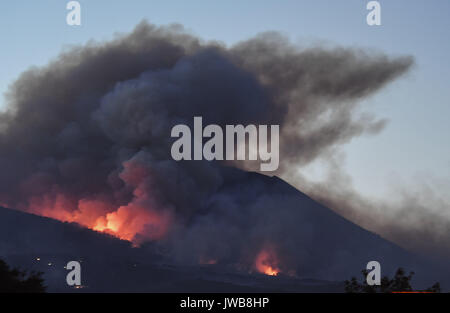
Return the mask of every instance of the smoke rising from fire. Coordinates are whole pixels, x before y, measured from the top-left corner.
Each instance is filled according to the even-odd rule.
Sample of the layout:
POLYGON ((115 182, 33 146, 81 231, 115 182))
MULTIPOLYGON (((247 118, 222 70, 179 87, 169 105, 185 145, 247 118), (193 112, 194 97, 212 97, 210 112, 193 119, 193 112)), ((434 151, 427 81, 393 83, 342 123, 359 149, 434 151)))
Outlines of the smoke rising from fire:
MULTIPOLYGON (((171 138, 170 129, 177 124, 191 125, 194 116, 202 116, 205 124, 275 124, 280 125, 280 167, 277 174, 283 176, 295 166, 300 167, 328 154, 357 135, 378 133, 387 122, 370 115, 357 115, 358 101, 375 92, 407 71, 414 61, 409 57, 390 58, 383 54, 344 48, 327 49, 320 47, 299 49, 278 33, 267 33, 230 47, 214 42, 205 42, 185 32, 180 25, 158 27, 142 21, 131 34, 120 36, 110 42, 92 43, 67 50, 44 67, 29 69, 14 83, 7 94, 8 110, 0 115, 0 203, 6 206, 81 225, 138 243, 156 241, 164 245, 174 259, 197 261, 201 258, 205 260, 243 262, 252 267, 260 250, 256 249, 248 256, 244 253, 245 245, 255 246, 273 237, 282 240, 286 224, 292 224, 292 211, 274 213, 274 209, 292 201, 288 198, 265 199, 267 191, 261 185, 248 190, 244 199, 239 199, 223 186, 230 173, 218 163, 203 161, 177 162, 170 157, 171 138), (268 223, 275 213, 279 222, 268 223)), ((294 243, 287 242, 279 246, 279 271, 286 272, 294 267, 289 260, 284 260, 283 249, 287 251, 294 243)), ((255 165, 250 162, 235 162, 236 167, 255 171, 255 165)))
POLYGON ((328 174, 324 181, 316 182, 309 181, 300 175, 291 176, 288 180, 294 181, 296 186, 318 201, 334 209, 343 216, 369 230, 382 235, 409 250, 417 252, 429 258, 446 262, 450 257, 450 241, 448 240, 450 232, 450 219, 448 211, 450 204, 450 197, 441 191, 450 188, 449 181, 440 181, 433 177, 421 176, 416 181, 401 184, 390 182, 391 191, 387 198, 383 199, 378 198, 374 199, 365 197, 357 192, 352 183, 351 177, 344 172, 335 159, 331 158, 328 162, 328 174))

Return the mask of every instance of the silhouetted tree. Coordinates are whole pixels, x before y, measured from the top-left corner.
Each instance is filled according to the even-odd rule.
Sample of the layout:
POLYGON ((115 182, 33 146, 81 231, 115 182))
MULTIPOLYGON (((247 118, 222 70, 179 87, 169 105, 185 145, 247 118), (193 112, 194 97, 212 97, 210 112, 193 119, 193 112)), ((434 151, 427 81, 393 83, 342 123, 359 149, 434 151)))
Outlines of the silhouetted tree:
MULTIPOLYGON (((390 279, 386 276, 382 277, 379 285, 375 285, 371 286, 367 284, 366 279, 368 273, 367 269, 362 271, 363 277, 362 283, 359 283, 356 277, 353 277, 349 280, 345 280, 345 292, 350 293, 378 293, 403 292, 412 291, 411 281, 414 274, 414 272, 410 272, 407 276, 403 268, 399 268, 396 272, 394 277, 390 279)), ((425 290, 429 292, 437 292, 437 293, 441 291, 439 283, 435 283, 433 286, 425 290)))
POLYGON ((438 282, 436 283, 431 287, 425 290, 425 291, 432 292, 440 293, 441 291, 440 283, 438 282))
POLYGON ((2 260, 0 260, 0 293, 40 293, 45 292, 44 280, 42 278, 42 272, 32 272, 28 274, 26 271, 21 271, 17 269, 12 269, 2 260))

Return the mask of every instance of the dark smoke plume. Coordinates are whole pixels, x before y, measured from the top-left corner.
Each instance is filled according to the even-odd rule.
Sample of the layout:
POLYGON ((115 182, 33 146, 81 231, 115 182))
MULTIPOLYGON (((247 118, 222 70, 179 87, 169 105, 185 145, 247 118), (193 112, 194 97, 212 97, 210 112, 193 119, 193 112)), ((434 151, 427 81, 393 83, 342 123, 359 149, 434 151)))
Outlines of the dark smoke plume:
MULTIPOLYGON (((10 207, 82 225, 139 243, 156 240, 164 243, 175 258, 184 259, 212 256, 216 259, 241 259, 237 242, 250 242, 266 236, 273 207, 287 205, 293 199, 277 198, 261 200, 260 195, 267 193, 262 186, 246 191, 247 199, 236 199, 223 185, 228 174, 218 162, 195 161, 175 162, 170 155, 171 144, 170 129, 180 123, 191 125, 194 116, 202 116, 205 124, 280 124, 280 167, 276 175, 288 175, 289 171, 331 154, 337 148, 358 135, 378 133, 387 122, 368 115, 357 115, 358 101, 372 94, 407 71, 413 63, 412 57, 390 58, 383 54, 344 48, 327 49, 320 47, 300 49, 277 33, 267 33, 230 47, 214 42, 205 42, 185 32, 180 26, 157 27, 142 21, 132 33, 104 43, 92 43, 65 51, 46 66, 28 70, 13 84, 7 95, 8 110, 0 115, 0 204, 10 207), (247 212, 242 209, 242 202, 251 207, 247 212)), ((269 233, 282 241, 284 225, 280 223, 271 224, 269 233)), ((234 166, 249 170, 257 169, 252 162, 236 162, 234 166)), ((291 223, 292 214, 279 215, 279 220, 291 223)), ((318 188, 310 192, 328 203, 318 188)), ((343 198, 329 203, 340 209, 343 198)))

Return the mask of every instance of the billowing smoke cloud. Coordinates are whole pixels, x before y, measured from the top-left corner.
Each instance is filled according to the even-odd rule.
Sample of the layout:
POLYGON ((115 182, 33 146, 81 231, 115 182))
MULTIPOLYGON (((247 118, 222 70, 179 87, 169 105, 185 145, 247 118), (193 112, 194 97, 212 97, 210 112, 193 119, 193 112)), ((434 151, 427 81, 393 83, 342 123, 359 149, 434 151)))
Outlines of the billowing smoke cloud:
MULTIPOLYGON (((13 84, 7 95, 8 110, 0 115, 0 204, 10 207, 78 224, 138 243, 156 241, 163 242, 175 259, 190 259, 194 262, 213 263, 222 260, 254 259, 255 254, 270 259, 277 249, 294 249, 302 242, 287 240, 286 227, 298 230, 298 238, 307 241, 311 233, 307 225, 298 228, 293 221, 297 213, 288 210, 274 213, 273 207, 295 206, 295 200, 288 197, 267 197, 268 189, 255 183, 252 188, 238 185, 230 188, 231 173, 218 162, 195 161, 177 162, 170 157, 171 144, 170 129, 178 123, 192 125, 194 116, 202 116, 205 124, 280 124, 280 169, 274 174, 287 175, 294 166, 298 167, 330 154, 338 147, 358 135, 378 133, 386 123, 370 115, 357 115, 358 100, 375 92, 407 71, 414 61, 409 57, 390 58, 382 54, 342 48, 327 49, 319 47, 300 49, 277 33, 267 33, 231 47, 205 42, 184 32, 180 26, 158 27, 142 22, 131 34, 103 43, 92 43, 66 51, 46 66, 28 70, 13 84), (235 197, 232 192, 243 188, 246 196, 235 197), (270 238, 284 243, 274 248, 270 245, 270 238), (260 249, 267 242, 268 251, 261 253, 260 249), (279 223, 270 223, 275 213, 279 223), (252 248, 243 253, 243 245, 252 248)), ((235 166, 250 170, 257 169, 252 162, 236 162, 235 166)), ((325 201, 316 188, 310 192, 325 201)), ((299 259, 308 253, 298 252, 299 259)))

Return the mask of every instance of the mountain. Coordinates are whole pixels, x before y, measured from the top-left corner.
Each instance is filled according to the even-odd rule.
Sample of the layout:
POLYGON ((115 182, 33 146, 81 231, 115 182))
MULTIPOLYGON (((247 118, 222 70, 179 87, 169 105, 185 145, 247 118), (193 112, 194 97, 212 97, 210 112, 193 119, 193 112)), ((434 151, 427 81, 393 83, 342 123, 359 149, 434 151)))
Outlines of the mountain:
POLYGON ((343 292, 343 280, 355 276, 360 277, 360 272, 372 259, 381 263, 382 275, 391 275, 399 267, 417 272, 413 282, 417 284, 417 288, 428 286, 437 281, 443 282, 443 271, 411 253, 347 220, 308 197, 279 178, 244 172, 227 168, 221 193, 232 194, 240 205, 241 214, 253 214, 258 208, 256 201, 272 204, 273 214, 269 214, 266 222, 267 234, 271 234, 271 225, 283 223, 284 234, 277 233, 270 239, 292 257, 281 259, 297 270, 297 275, 293 276, 283 272, 275 277, 260 274, 241 269, 233 263, 221 262, 209 265, 200 265, 173 261, 159 244, 149 243, 134 248, 130 243, 102 233, 95 232, 72 223, 64 223, 51 219, 0 207, 0 257, 11 265, 30 270, 42 271, 50 292, 78 291, 99 292, 265 292, 343 292), (82 281, 84 288, 76 290, 67 286, 65 277, 68 272, 64 267, 71 260, 80 261, 82 268, 82 281))

